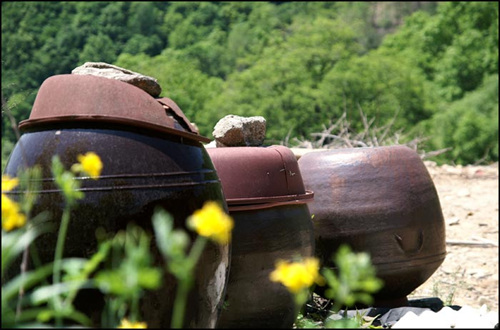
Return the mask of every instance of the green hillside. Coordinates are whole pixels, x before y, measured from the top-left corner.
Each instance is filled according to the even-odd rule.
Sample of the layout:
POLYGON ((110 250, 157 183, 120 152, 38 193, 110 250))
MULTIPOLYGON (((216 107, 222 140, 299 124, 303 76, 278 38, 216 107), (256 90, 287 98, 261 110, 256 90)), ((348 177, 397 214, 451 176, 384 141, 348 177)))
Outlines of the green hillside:
POLYGON ((312 133, 319 132, 345 114, 353 131, 364 129, 363 119, 373 120, 372 127, 390 126, 391 133, 404 132, 401 143, 420 137, 426 138, 420 147, 427 151, 447 149, 433 159, 440 163, 461 164, 498 162, 498 2, 165 2, 36 2, 2 1, 2 170, 16 140, 16 123, 28 117, 39 86, 49 76, 67 73, 86 62, 106 62, 157 78, 163 90, 162 95, 173 99, 199 128, 201 134, 211 138, 214 125, 225 115, 264 116, 267 121, 267 144, 313 139, 312 133))

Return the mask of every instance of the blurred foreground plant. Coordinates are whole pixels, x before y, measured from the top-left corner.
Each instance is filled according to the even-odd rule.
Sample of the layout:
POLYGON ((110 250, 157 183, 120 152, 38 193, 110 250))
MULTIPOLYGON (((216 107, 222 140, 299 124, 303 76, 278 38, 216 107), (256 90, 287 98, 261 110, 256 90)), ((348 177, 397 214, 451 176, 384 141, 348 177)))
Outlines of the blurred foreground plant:
MULTIPOLYGON (((343 244, 338 249, 333 259, 337 269, 323 268, 323 274, 329 287, 325 292, 325 296, 333 300, 333 306, 332 311, 337 314, 342 307, 352 307, 358 302, 369 306, 373 301, 372 295, 383 287, 383 281, 376 277, 376 271, 371 262, 369 254, 365 252, 354 253, 348 245, 343 244)), ((363 315, 356 313, 355 318, 349 318, 345 317, 337 320, 327 320, 324 327, 331 328, 360 328, 364 323, 363 315)))
MULTIPOLYGON (((102 232, 97 251, 90 259, 80 258, 63 258, 64 244, 70 222, 71 211, 85 195, 80 189, 81 181, 75 175, 87 175, 94 180, 99 178, 103 165, 98 155, 91 152, 78 157, 78 163, 72 165, 69 171, 65 170, 58 156, 52 157, 52 171, 55 183, 62 193, 65 203, 62 214, 53 262, 43 265, 36 259, 35 239, 51 229, 46 212, 31 218, 30 213, 36 199, 36 192, 40 190, 41 170, 37 167, 19 172, 19 178, 2 177, 2 327, 39 327, 43 325, 54 325, 58 327, 74 324, 90 327, 92 323, 88 316, 75 309, 73 304, 78 292, 87 289, 98 289, 104 294, 105 304, 101 318, 104 327, 132 328, 146 328, 147 324, 141 321, 139 301, 144 291, 157 289, 161 285, 162 269, 151 266, 150 237, 143 229, 131 223, 126 229, 106 238, 102 232), (11 279, 4 276, 9 266, 22 254, 22 272, 11 279), (12 191, 19 184, 19 201, 17 202, 3 193, 12 191), (32 255, 34 270, 27 271, 28 250, 32 255), (51 284, 48 279, 52 275, 51 284)), ((173 219, 168 212, 160 208, 156 209, 152 219, 158 247, 167 262, 167 270, 178 279, 178 289, 172 315, 172 328, 182 328, 187 295, 194 282, 193 272, 208 239, 223 245, 230 241, 233 221, 216 202, 209 201, 187 219, 188 226, 199 234, 188 254, 187 250, 191 242, 187 233, 179 229, 173 229, 173 219)))
POLYGON ((225 213, 222 207, 216 201, 209 201, 204 204, 202 208, 194 212, 187 220, 188 227, 197 232, 199 236, 197 237, 188 253, 187 248, 189 244, 189 238, 186 232, 182 230, 173 228, 173 221, 171 216, 165 211, 161 209, 157 209, 153 217, 153 223, 157 240, 157 245, 166 261, 168 271, 174 275, 178 282, 177 291, 172 315, 171 328, 182 328, 187 300, 187 296, 194 283, 194 271, 208 239, 220 244, 225 244, 229 242, 231 238, 231 232, 234 225, 233 219, 225 213))
POLYGON ((348 245, 341 245, 338 250, 334 258, 334 262, 337 268, 336 273, 333 269, 327 268, 322 269, 329 287, 325 293, 326 297, 334 300, 333 311, 338 312, 342 306, 350 307, 355 305, 356 301, 369 306, 373 301, 372 295, 382 288, 383 284, 382 280, 377 278, 375 269, 371 262, 370 255, 364 252, 354 253, 348 245))
MULTIPOLYGON (((61 190, 66 202, 64 208, 57 240, 54 261, 45 265, 40 265, 36 257, 36 250, 33 246, 35 239, 52 228, 46 221, 49 215, 44 211, 31 219, 31 210, 36 200, 41 181, 41 169, 36 166, 19 172, 20 179, 2 175, 2 326, 13 326, 34 321, 42 323, 55 319, 56 326, 62 326, 63 319, 68 319, 83 325, 90 325, 90 319, 74 309, 72 303, 77 291, 87 284, 87 277, 81 276, 76 280, 61 282, 61 273, 70 274, 78 273, 84 268, 85 260, 76 258, 62 259, 65 238, 69 222, 69 214, 76 201, 84 196, 79 190, 79 181, 73 179, 78 172, 87 173, 87 167, 74 168, 74 172, 65 171, 58 157, 54 156, 52 160, 52 169, 56 185, 61 190), (21 273, 8 281, 5 276, 8 267, 16 258, 20 258, 22 253, 21 273), (11 190, 20 182, 20 193, 14 195, 19 196, 20 201, 14 201, 3 193, 11 190), (31 252, 34 265, 34 270, 27 272, 28 252, 31 252), (52 273, 52 284, 48 283, 47 279, 52 273)), ((91 163, 99 165, 102 169, 99 157, 94 157, 91 163)), ((87 161, 90 154, 82 155, 81 162, 87 161)), ((91 173, 99 176, 100 171, 91 173)), ((90 271, 84 274, 90 275, 90 271)))
POLYGON ((299 312, 308 299, 310 287, 315 284, 324 285, 325 281, 323 277, 319 273, 319 260, 316 258, 307 258, 301 261, 290 262, 283 260, 278 260, 276 263, 276 268, 270 275, 271 281, 282 283, 294 296, 297 312, 299 312))
MULTIPOLYGON (((383 286, 383 282, 376 277, 375 270, 367 253, 355 253, 346 245, 341 245, 333 257, 337 269, 325 268, 319 269, 319 261, 315 258, 308 258, 299 262, 288 262, 280 260, 276 263, 276 268, 270 275, 270 280, 282 283, 294 296, 299 311, 300 311, 310 296, 310 288, 315 284, 329 286, 325 291, 325 296, 333 301, 332 313, 338 313, 342 307, 353 307, 357 302, 368 305, 373 302, 372 294, 377 292, 383 286)), ((371 326, 371 321, 367 321, 362 314, 357 313, 354 318, 328 319, 324 323, 324 328, 357 328, 371 326)), ((295 324, 299 328, 317 328, 321 327, 319 323, 305 317, 303 313, 299 312, 297 317, 295 324)))

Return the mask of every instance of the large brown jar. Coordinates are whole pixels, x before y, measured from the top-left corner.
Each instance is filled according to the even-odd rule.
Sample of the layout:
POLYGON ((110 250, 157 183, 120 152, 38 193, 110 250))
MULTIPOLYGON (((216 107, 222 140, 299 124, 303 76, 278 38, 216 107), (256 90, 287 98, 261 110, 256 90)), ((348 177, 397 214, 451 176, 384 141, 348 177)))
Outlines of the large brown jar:
MULTIPOLYGON (((85 196, 71 213, 71 220, 65 246, 64 257, 89 257, 97 251, 96 231, 99 227, 110 233, 116 233, 132 222, 152 233, 151 218, 156 207, 162 207, 173 216, 176 228, 185 229, 193 240, 197 235, 185 227, 185 219, 209 200, 216 200, 228 211, 218 176, 202 143, 209 140, 199 135, 176 104, 168 98, 155 99, 139 88, 117 80, 85 75, 57 75, 47 79, 40 88, 29 119, 21 122, 19 126, 23 134, 13 150, 4 173, 15 177, 23 168, 41 164, 43 171, 43 184, 33 214, 49 210, 56 230, 39 238, 36 242, 41 261, 45 263, 52 261, 64 202, 51 174, 51 158, 57 154, 67 170, 77 161, 77 155, 92 151, 99 155, 104 166, 98 180, 78 176, 85 196)), ((194 289, 190 292, 184 327, 214 327, 218 319, 227 282, 230 258, 230 245, 218 245, 210 243, 205 250, 196 269, 194 289)), ((165 273, 161 290, 147 292, 141 301, 141 314, 150 328, 164 328, 170 325, 176 282, 171 274, 165 273)), ((103 299, 98 291, 84 290, 74 304, 93 318, 95 327, 99 325, 103 299)), ((166 269, 163 259, 153 243, 151 249, 156 265, 166 269)))
POLYGON ((234 220, 233 238, 230 274, 225 302, 217 328, 291 328, 297 316, 293 297, 281 283, 271 282, 269 277, 278 259, 290 260, 314 256, 314 234, 307 203, 313 199, 313 192, 305 190, 296 159, 291 150, 283 146, 270 146, 268 147, 243 147, 207 148, 222 183, 230 214, 234 220))
MULTIPOLYGON (((306 188, 315 191, 315 200, 309 204, 315 231, 316 253, 324 267, 336 268, 331 258, 341 244, 347 244, 355 251, 369 253, 378 275, 386 285, 375 295, 376 305, 404 305, 407 300, 406 296, 426 281, 444 261, 446 253, 445 242, 445 226, 438 196, 432 180, 425 166, 416 152, 405 146, 390 146, 386 147, 340 149, 304 154, 298 161, 306 188)), ((317 287, 321 294, 321 287, 317 287)))

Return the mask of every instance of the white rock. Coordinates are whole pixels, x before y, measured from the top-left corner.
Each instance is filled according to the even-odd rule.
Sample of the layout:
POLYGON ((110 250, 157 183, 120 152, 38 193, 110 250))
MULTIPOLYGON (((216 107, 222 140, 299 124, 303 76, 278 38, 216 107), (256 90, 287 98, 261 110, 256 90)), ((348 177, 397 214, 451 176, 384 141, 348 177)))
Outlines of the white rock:
POLYGON ((82 65, 72 70, 72 74, 98 76, 121 81, 131 84, 145 91, 154 97, 160 96, 161 90, 161 86, 157 83, 157 79, 113 65, 103 62, 87 62, 82 65))
POLYGON ((445 318, 441 318, 438 314, 430 310, 426 310, 419 315, 418 320, 418 327, 421 328, 431 329, 442 328, 449 328, 451 327, 451 323, 449 319, 445 318))
POLYGON ((217 147, 246 146, 261 146, 264 142, 266 130, 266 122, 265 118, 261 116, 243 117, 235 115, 227 115, 218 121, 215 126, 213 132, 217 147))
POLYGON ((204 145, 205 148, 215 148, 216 146, 216 142, 217 141, 213 140, 212 141, 204 145))
POLYGON ((456 311, 449 307, 444 307, 437 313, 427 310, 418 315, 412 312, 407 313, 398 321, 390 328, 458 328, 464 329, 479 328, 494 328, 498 323, 498 312, 488 311, 485 305, 479 309, 475 309, 468 306, 463 306, 460 310, 456 311))
POLYGON ((443 322, 446 322, 448 328, 454 328, 456 324, 456 321, 457 315, 455 310, 447 306, 444 306, 440 311, 436 313, 439 318, 443 320, 443 322))
POLYGON ((394 324, 393 324, 391 328, 398 329, 411 328, 415 328, 419 318, 416 314, 410 311, 409 311, 394 324))

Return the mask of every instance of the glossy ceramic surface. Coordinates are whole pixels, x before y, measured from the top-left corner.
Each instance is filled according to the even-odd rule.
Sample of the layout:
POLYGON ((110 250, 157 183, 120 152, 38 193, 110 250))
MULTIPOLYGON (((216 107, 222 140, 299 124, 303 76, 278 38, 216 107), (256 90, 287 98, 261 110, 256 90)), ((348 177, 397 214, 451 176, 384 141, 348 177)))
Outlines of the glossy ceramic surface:
POLYGON ((288 148, 279 145, 269 147, 235 147, 207 149, 220 178, 228 205, 230 214, 234 220, 233 238, 230 273, 225 304, 218 323, 218 328, 291 328, 297 314, 292 296, 282 284, 270 281, 269 274, 274 270, 277 259, 290 260, 314 256, 314 235, 307 203, 313 199, 314 194, 304 188, 296 158, 288 148))
MULTIPOLYGON (((4 174, 15 176, 26 166, 42 165, 43 173, 42 187, 33 214, 49 210, 51 219, 58 229, 64 202, 60 192, 55 185, 50 168, 52 156, 58 155, 66 169, 77 162, 77 155, 92 151, 99 155, 103 164, 103 170, 97 181, 86 177, 78 177, 82 184, 80 190, 86 194, 72 212, 65 246, 64 257, 89 257, 96 252, 97 244, 95 234, 99 227, 112 234, 126 228, 129 223, 136 223, 152 234, 151 218, 156 207, 162 207, 174 217, 174 227, 183 229, 194 239, 197 235, 185 226, 185 219, 209 200, 216 200, 228 211, 219 179, 210 158, 196 133, 182 128, 185 124, 180 124, 182 116, 165 124, 149 127, 146 118, 126 118, 116 120, 120 115, 120 107, 129 105, 129 111, 151 113, 157 109, 166 117, 167 113, 161 103, 136 87, 117 81, 97 77, 76 76, 62 79, 68 83, 60 92, 43 85, 35 103, 34 113, 22 126, 23 134, 14 149, 8 161, 4 174), (74 89, 72 95, 65 87, 81 84, 82 90, 74 89), (62 93, 67 103, 57 99, 62 93), (98 111, 102 113, 97 117, 91 117, 98 111), (124 104, 122 98, 133 102, 124 104), (89 100, 92 95, 98 100, 89 100), (102 106, 98 101, 102 97, 102 106), (114 117, 105 119, 110 114, 114 117)), ((185 327, 205 328, 214 327, 218 319, 227 283, 230 259, 230 245, 217 245, 209 242, 196 269, 195 284, 189 296, 186 312, 185 327)), ((149 327, 169 328, 177 281, 165 272, 161 290, 147 292, 140 303, 141 314, 149 327)), ((75 302, 79 309, 92 317, 95 326, 99 327, 104 298, 98 291, 84 290, 75 302)), ((53 260, 57 231, 39 237, 36 244, 43 263, 53 260)), ((164 260, 154 245, 151 252, 156 265, 166 269, 164 260)), ((20 191, 12 191, 10 196, 17 198, 20 191)))
POLYGON ((349 244, 353 250, 368 252, 377 271, 377 276, 385 282, 385 286, 375 296, 377 305, 394 302, 405 303, 407 295, 427 280, 443 262, 446 254, 444 221, 438 196, 432 180, 425 166, 416 152, 405 146, 390 146, 388 147, 339 149, 305 154, 298 160, 305 187, 314 191, 315 195, 314 201, 309 204, 315 230, 316 254, 324 266, 336 268, 331 258, 341 244, 349 244))

